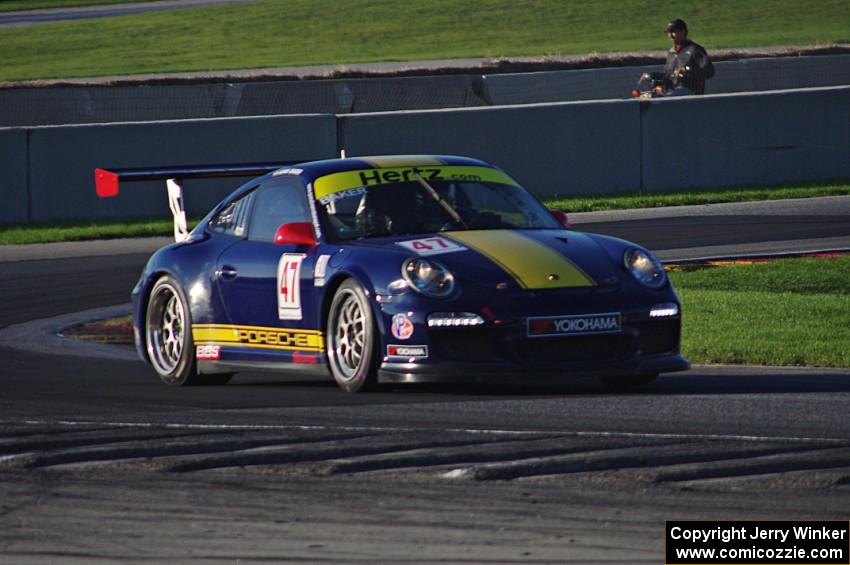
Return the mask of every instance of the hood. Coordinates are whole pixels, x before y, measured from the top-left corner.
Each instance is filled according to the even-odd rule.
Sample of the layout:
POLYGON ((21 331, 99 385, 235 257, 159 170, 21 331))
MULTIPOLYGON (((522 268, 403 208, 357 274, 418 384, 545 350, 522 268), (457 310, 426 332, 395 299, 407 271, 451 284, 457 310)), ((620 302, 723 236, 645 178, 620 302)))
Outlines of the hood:
POLYGON ((474 282, 483 282, 498 279, 512 279, 521 289, 534 290, 598 287, 617 284, 621 271, 604 249, 589 236, 583 233, 563 230, 469 230, 440 232, 431 236, 423 235, 370 241, 368 245, 401 252, 408 256, 418 255, 438 260, 458 276, 474 282))

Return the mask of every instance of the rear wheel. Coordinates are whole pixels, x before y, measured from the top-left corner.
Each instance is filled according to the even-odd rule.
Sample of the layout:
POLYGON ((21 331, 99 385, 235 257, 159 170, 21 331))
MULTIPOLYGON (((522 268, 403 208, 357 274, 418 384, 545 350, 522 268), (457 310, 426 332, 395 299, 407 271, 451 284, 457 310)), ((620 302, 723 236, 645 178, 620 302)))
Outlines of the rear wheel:
POLYGON ((356 392, 377 388, 377 350, 374 317, 367 297, 361 286, 351 278, 340 285, 332 301, 327 320, 327 333, 328 339, 327 350, 330 368, 335 380, 340 387, 349 392, 356 392))
POLYGON ((145 336, 148 356, 154 369, 165 384, 176 386, 197 385, 201 384, 220 385, 226 384, 231 379, 232 374, 218 374, 203 376, 198 373, 194 353, 194 344, 191 333, 191 316, 185 296, 178 283, 171 276, 164 276, 158 280, 151 291, 147 305, 145 323, 145 336))

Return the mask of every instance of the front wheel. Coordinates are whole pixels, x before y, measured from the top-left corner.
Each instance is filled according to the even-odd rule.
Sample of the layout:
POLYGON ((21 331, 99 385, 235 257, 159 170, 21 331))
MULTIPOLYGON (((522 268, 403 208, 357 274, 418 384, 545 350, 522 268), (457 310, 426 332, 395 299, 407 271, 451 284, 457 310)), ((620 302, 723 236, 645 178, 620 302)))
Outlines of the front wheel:
POLYGON ((361 286, 351 278, 341 284, 333 298, 327 319, 327 334, 328 338, 327 351, 331 371, 337 384, 343 389, 349 392, 356 392, 377 388, 377 350, 374 317, 367 297, 361 286))
POLYGON ((158 280, 151 291, 146 310, 145 333, 147 352, 152 366, 165 384, 179 386, 201 384, 201 378, 196 369, 191 332, 191 321, 189 309, 183 292, 179 285, 172 277, 164 276, 158 280))

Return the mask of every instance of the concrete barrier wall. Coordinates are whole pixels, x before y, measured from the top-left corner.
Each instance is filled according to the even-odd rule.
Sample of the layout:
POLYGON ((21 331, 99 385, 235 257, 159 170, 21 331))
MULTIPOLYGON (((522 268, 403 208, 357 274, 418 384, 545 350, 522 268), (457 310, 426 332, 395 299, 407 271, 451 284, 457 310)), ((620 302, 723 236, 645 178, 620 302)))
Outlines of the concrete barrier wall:
MULTIPOLYGON (((489 75, 472 74, 436 76, 282 81, 185 85, 95 86, 72 86, 12 88, 0 88, 0 127, 210 118, 239 116, 314 113, 348 113, 473 107, 569 101, 627 98, 642 72, 661 70, 661 65, 489 75)), ((817 56, 751 59, 718 62, 716 76, 707 83, 707 94, 829 86, 850 84, 850 55, 823 55, 817 56)))
POLYGON ((319 80, 238 84, 230 85, 233 89, 243 86, 236 115, 260 115, 270 113, 281 114, 299 112, 326 112, 337 113, 396 111, 414 109, 458 108, 484 105, 484 101, 475 95, 473 84, 479 77, 467 75, 447 75, 441 76, 407 77, 334 80, 319 80))
POLYGON ((636 101, 569 103, 456 110, 401 112, 339 116, 340 142, 349 156, 358 156, 391 153, 443 153, 469 155, 500 165, 525 186, 539 194, 598 193, 638 189, 640 163, 639 130, 639 107, 636 101))
POLYGON ((644 106, 641 144, 643 148, 643 182, 647 191, 656 191, 700 187, 718 187, 749 184, 761 185, 803 181, 820 181, 838 178, 850 178, 850 87, 842 87, 753 94, 724 95, 657 100, 644 106))
POLYGON ((224 93, 226 85, 151 85, 129 87, 117 86, 96 86, 86 87, 60 86, 48 88, 38 87, 0 89, 0 127, 58 125, 133 121, 140 122, 173 119, 186 119, 220 117, 217 113, 225 103, 224 93))
MULTIPOLYGON (((118 199, 98 199, 94 193, 93 168, 273 161, 297 161, 335 157, 341 147, 350 155, 449 153, 478 157, 499 165, 538 195, 601 194, 642 189, 647 192, 750 184, 757 185, 850 178, 850 86, 777 92, 656 99, 649 101, 627 100, 524 105, 479 108, 338 115, 303 115, 119 124, 0 129, 0 224, 73 219, 169 216, 163 182, 127 184, 118 199)), ((218 181, 200 180, 186 182, 186 199, 189 212, 201 214, 240 183, 239 178, 218 181)))
POLYGON ((480 77, 471 75, 449 75, 444 76, 368 79, 285 81, 185 85, 79 86, 35 87, 0 89, 0 127, 173 120, 244 116, 287 115, 311 113, 341 113, 480 106, 486 103, 475 94, 473 83, 480 82, 480 77))
POLYGON ((28 172, 28 151, 29 131, 22 129, 0 129, 0 224, 19 224, 28 222, 28 195, 29 191, 28 172))
MULTIPOLYGON (((35 128, 28 130, 11 130, 12 133, 28 133, 30 138, 28 164, 30 211, 26 221, 34 222, 73 219, 169 216, 164 181, 123 184, 119 198, 99 199, 94 192, 93 173, 95 167, 126 167, 253 162, 298 161, 327 158, 336 156, 336 123, 333 114, 271 117, 35 128)), ((244 180, 231 178, 213 181, 204 180, 186 181, 186 210, 195 214, 204 213, 244 180)), ((27 189, 21 182, 27 175, 16 174, 3 189, 3 200, 27 189)), ((2 177, 6 180, 5 168, 2 177)))
POLYGON ((746 92, 754 92, 770 90, 794 89, 846 85, 850 85, 850 55, 830 55, 828 56, 808 56, 781 58, 761 58, 717 63, 717 75, 706 83, 706 94, 746 92))
POLYGON ((573 101, 628 98, 642 72, 659 71, 662 67, 655 65, 614 68, 503 74, 485 76, 482 92, 485 99, 494 105, 505 104, 523 104, 539 102, 573 101))
MULTIPOLYGON (((661 71, 661 65, 612 68, 489 75, 483 77, 484 85, 481 92, 487 102, 496 105, 567 101, 627 98, 642 72, 661 71)), ((715 63, 716 75, 706 83, 706 94, 729 93, 845 85, 850 84, 850 55, 746 59, 715 63)))

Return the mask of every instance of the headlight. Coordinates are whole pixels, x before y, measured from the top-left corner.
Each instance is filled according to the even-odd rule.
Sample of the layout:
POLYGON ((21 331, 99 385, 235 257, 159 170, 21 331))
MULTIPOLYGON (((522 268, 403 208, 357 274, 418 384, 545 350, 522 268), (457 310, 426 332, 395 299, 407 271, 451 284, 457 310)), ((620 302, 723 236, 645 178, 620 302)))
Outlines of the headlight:
POLYGON ((402 266, 402 275, 404 279, 411 288, 427 296, 438 298, 448 296, 454 288, 454 277, 446 268, 435 262, 419 258, 412 258, 405 261, 402 266))
POLYGON ((666 274, 662 265, 653 255, 645 251, 634 248, 629 248, 624 254, 624 262, 627 269, 638 281, 647 286, 654 289, 660 288, 665 284, 667 279, 666 274))

